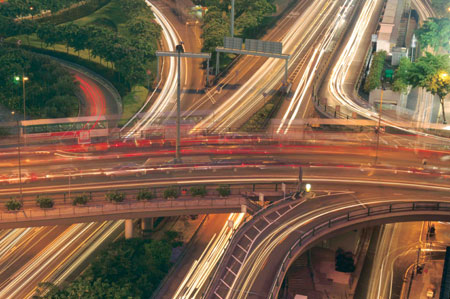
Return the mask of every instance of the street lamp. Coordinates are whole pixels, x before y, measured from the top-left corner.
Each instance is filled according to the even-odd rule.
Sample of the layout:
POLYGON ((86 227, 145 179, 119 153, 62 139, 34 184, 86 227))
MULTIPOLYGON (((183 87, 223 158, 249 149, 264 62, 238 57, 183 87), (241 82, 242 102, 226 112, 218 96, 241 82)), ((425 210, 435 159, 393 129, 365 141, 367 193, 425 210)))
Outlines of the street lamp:
MULTIPOLYGON (((447 124, 445 113, 444 102, 444 97, 441 97, 440 95, 440 100, 442 108, 443 120, 443 124, 447 124)), ((439 74, 439 78, 443 81, 449 80, 448 79, 448 73, 444 71, 439 74)))
POLYGON ((231 20, 230 29, 231 37, 234 37, 234 20, 235 4, 235 0, 231 0, 231 20))
POLYGON ((380 103, 378 119, 378 124, 376 132, 377 134, 377 138, 376 153, 375 162, 374 164, 376 165, 378 159, 379 143, 379 139, 381 131, 381 119, 382 109, 383 97, 384 85, 382 80, 381 82, 381 86, 380 99, 380 103))
MULTIPOLYGON (((17 126, 17 143, 18 157, 18 161, 19 179, 19 188, 20 200, 23 205, 22 183, 21 162, 21 151, 20 146, 21 148, 20 139, 20 128, 19 121, 18 117, 15 117, 16 118, 17 126)), ((15 115, 15 111, 12 111, 11 114, 14 118, 15 115)))
POLYGON ((176 128, 177 132, 176 143, 176 156, 175 160, 176 164, 181 162, 180 157, 180 108, 181 102, 180 104, 181 90, 181 75, 180 77, 181 71, 181 53, 184 53, 184 49, 183 44, 185 44, 181 41, 179 45, 176 46, 176 50, 178 54, 177 57, 178 70, 177 83, 177 111, 176 128))
POLYGON ((22 73, 22 77, 18 76, 15 76, 14 79, 17 83, 18 82, 22 79, 22 83, 23 101, 23 119, 26 120, 26 99, 25 86, 25 82, 29 80, 29 78, 23 74, 22 73))

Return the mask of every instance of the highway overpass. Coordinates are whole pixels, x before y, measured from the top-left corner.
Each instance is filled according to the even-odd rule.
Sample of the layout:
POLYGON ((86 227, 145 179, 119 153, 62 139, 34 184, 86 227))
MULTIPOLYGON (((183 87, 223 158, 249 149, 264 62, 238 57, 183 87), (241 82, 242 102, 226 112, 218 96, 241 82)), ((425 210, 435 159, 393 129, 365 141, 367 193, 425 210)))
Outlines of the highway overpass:
POLYGON ((394 222, 426 220, 450 221, 450 197, 447 192, 440 192, 398 189, 379 195, 379 188, 369 188, 365 187, 353 192, 347 191, 340 194, 320 196, 313 199, 301 199, 278 202, 259 212, 249 221, 243 224, 234 236, 217 270, 206 297, 211 298, 247 298, 264 294, 269 298, 276 298, 287 270, 297 257, 319 240, 326 239, 333 235, 359 227, 394 222))

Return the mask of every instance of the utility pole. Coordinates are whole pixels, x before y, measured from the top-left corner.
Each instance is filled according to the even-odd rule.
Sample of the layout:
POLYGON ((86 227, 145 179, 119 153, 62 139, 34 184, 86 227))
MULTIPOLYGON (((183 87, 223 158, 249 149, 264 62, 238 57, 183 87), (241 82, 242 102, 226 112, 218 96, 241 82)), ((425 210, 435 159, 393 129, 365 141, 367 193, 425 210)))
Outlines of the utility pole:
MULTIPOLYGON (((180 42, 180 44, 176 46, 176 52, 167 52, 157 51, 156 54, 157 57, 162 56, 177 57, 177 68, 178 72, 177 81, 177 105, 176 134, 177 132, 176 141, 176 150, 175 163, 181 163, 180 146, 180 122, 181 88, 181 57, 192 58, 200 58, 207 59, 207 63, 206 84, 209 85, 209 61, 211 57, 211 53, 185 53, 184 51, 183 42, 180 42)), ((158 77, 159 79, 159 72, 158 77)))
POLYGON ((181 53, 185 53, 184 52, 183 42, 180 42, 180 44, 176 46, 176 50, 178 54, 177 59, 177 66, 178 70, 177 79, 177 111, 176 128, 177 132, 176 143, 176 158, 175 156, 176 163, 180 163, 181 162, 180 153, 180 108, 181 102, 180 104, 181 90, 181 53))
POLYGON ((381 118, 382 110, 383 94, 384 86, 382 81, 381 85, 380 104, 378 120, 377 135, 377 136, 376 155, 374 164, 376 165, 376 164, 378 160, 379 142, 379 139, 381 131, 381 118))
MULTIPOLYGON (((21 152, 20 145, 21 147, 20 140, 20 127, 19 120, 16 116, 17 130, 17 143, 18 157, 19 183, 19 187, 20 201, 22 204, 23 206, 23 201, 22 184, 21 165, 21 152)), ((13 111, 10 113, 14 116, 15 116, 15 112, 13 111)))
POLYGON ((234 20, 235 4, 235 0, 231 0, 231 27, 230 34, 231 32, 231 37, 234 37, 234 20))

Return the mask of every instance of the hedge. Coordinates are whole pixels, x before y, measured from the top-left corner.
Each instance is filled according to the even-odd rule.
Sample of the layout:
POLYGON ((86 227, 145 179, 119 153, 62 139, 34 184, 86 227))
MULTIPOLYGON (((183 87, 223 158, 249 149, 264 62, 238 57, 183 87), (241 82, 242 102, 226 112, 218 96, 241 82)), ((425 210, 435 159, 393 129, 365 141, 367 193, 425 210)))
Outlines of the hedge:
POLYGON ((372 63, 370 67, 369 73, 365 80, 364 86, 363 88, 365 92, 369 92, 381 86, 381 78, 385 60, 387 55, 386 51, 381 51, 373 54, 372 63))

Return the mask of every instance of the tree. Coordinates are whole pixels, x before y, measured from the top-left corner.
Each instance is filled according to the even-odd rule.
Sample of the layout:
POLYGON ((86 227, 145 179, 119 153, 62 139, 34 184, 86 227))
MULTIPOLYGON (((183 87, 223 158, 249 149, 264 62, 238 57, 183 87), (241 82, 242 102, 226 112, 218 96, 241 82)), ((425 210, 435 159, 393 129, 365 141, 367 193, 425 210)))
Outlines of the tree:
POLYGON ((446 119, 444 107, 444 99, 450 92, 450 58, 446 55, 433 55, 430 53, 426 52, 425 56, 421 57, 413 63, 406 63, 403 59, 396 73, 396 77, 394 83, 395 86, 401 87, 407 84, 416 87, 421 87, 435 95, 439 96, 443 114, 443 122, 446 123, 446 119), (398 79, 399 83, 395 83, 398 79))
POLYGON ((380 51, 375 53, 374 53, 369 71, 369 73, 365 80, 364 87, 364 91, 369 92, 381 86, 381 78, 387 53, 385 52, 387 51, 380 51))
POLYGON ((202 36, 204 40, 203 47, 203 51, 211 53, 215 53, 215 47, 223 45, 223 37, 229 34, 229 21, 228 17, 224 16, 222 12, 219 8, 215 7, 210 7, 206 15, 205 16, 202 28, 203 31, 202 36))
POLYGON ((432 0, 431 3, 432 7, 437 14, 443 17, 445 16, 450 17, 450 13, 449 9, 450 5, 448 1, 449 0, 432 0))
POLYGON ((340 248, 336 251, 335 262, 335 270, 341 272, 350 273, 354 271, 355 269, 354 261, 352 252, 346 252, 342 249, 340 248))
POLYGON ((395 72, 394 77, 394 81, 392 87, 393 90, 397 92, 401 92, 405 93, 407 90, 409 84, 408 83, 408 72, 411 68, 411 62, 408 57, 403 57, 400 61, 399 65, 395 72))
POLYGON ((447 122, 446 120, 444 100, 446 96, 450 93, 450 74, 449 70, 442 69, 434 74, 429 76, 425 81, 426 89, 434 95, 436 95, 439 97, 442 109, 443 123, 446 124, 447 122))
POLYGON ((423 48, 430 46, 436 53, 441 47, 446 50, 450 50, 450 46, 449 42, 450 36, 450 18, 430 18, 424 22, 421 28, 417 29, 415 33, 419 42, 423 48))
POLYGON ((142 13, 143 10, 150 10, 150 9, 146 4, 144 1, 138 0, 121 0, 120 3, 123 12, 129 17, 134 17, 142 13))

